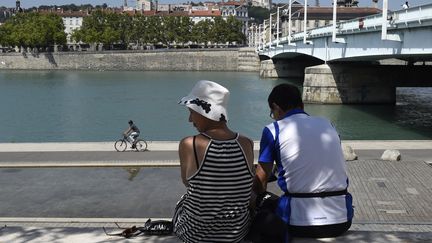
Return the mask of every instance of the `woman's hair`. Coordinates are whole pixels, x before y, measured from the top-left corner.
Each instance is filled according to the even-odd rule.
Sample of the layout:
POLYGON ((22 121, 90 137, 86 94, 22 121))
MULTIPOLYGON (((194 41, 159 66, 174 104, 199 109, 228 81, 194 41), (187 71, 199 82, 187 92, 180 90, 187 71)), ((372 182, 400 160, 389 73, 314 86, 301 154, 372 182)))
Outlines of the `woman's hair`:
POLYGON ((275 86, 271 92, 268 97, 268 103, 271 110, 273 108, 272 105, 274 103, 278 105, 282 110, 287 111, 287 110, 299 107, 303 104, 301 94, 298 88, 297 87, 290 84, 281 84, 276 86, 275 86))

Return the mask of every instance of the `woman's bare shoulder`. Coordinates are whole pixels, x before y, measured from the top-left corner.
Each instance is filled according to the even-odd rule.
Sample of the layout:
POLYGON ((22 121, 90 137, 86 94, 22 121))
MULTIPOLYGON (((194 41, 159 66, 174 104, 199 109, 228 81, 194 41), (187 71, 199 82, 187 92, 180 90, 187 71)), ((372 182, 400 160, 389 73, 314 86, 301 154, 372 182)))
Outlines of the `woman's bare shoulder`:
POLYGON ((185 145, 189 145, 189 144, 191 145, 193 141, 193 137, 195 136, 187 136, 189 137, 184 137, 184 138, 180 140, 179 144, 180 146, 185 145))
POLYGON ((243 146, 250 146, 253 150, 254 143, 252 142, 254 141, 249 138, 243 135, 239 134, 238 141, 239 139, 239 141, 242 145, 243 146))

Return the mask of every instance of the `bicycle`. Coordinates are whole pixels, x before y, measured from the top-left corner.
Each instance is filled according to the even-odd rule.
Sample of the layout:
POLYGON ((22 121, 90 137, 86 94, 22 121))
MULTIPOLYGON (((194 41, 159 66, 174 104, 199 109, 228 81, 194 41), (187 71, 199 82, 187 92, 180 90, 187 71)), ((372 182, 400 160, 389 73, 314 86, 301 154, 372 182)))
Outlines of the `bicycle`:
MULTIPOLYGON (((126 151, 127 147, 129 146, 130 142, 128 141, 126 136, 122 136, 124 137, 118 140, 114 143, 114 147, 118 152, 122 152, 126 151)), ((135 148, 134 148, 137 152, 142 151, 146 151, 147 149, 147 143, 144 139, 138 138, 135 142, 135 148)))

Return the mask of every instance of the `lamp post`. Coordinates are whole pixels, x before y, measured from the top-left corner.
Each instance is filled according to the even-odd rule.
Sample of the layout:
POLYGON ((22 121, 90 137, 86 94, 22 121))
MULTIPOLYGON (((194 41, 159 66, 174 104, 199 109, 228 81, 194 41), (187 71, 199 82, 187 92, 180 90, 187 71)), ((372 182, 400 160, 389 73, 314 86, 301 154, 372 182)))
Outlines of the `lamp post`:
POLYGON ((264 50, 266 46, 267 42, 266 33, 267 32, 266 29, 267 29, 266 20, 263 20, 262 31, 262 49, 264 50))
POLYGON ((382 32, 381 39, 383 40, 387 39, 387 20, 388 4, 388 0, 383 0, 382 20, 382 32))
POLYGON ((271 48, 273 36, 272 32, 273 26, 272 15, 276 14, 275 13, 271 14, 273 13, 270 13, 269 24, 270 29, 269 40, 269 47, 271 48))
POLYGON ((253 41, 255 49, 256 49, 258 48, 257 43, 257 30, 258 32, 257 25, 255 24, 253 24, 253 41))
MULTIPOLYGON (((279 47, 279 41, 280 25, 280 15, 279 13, 281 8, 283 8, 287 6, 287 4, 280 7, 277 7, 277 14, 276 31, 276 46, 279 47)), ((290 2, 292 1, 290 0, 289 0, 290 2)))
POLYGON ((251 36, 253 36, 249 33, 252 33, 252 27, 251 25, 248 29, 250 30, 248 34, 248 47, 251 47, 252 45, 252 40, 251 36))
POLYGON ((262 24, 259 24, 258 29, 258 49, 261 50, 261 46, 262 34, 261 30, 262 26, 262 24))
POLYGON ((253 24, 252 29, 252 33, 251 40, 252 38, 253 47, 257 48, 256 47, 256 36, 255 38, 256 32, 256 26, 257 25, 253 24))
POLYGON ((332 38, 332 42, 336 42, 336 24, 337 18, 336 20, 337 12, 336 14, 337 8, 337 4, 336 0, 333 0, 333 29, 332 38))
POLYGON ((254 29, 255 25, 253 23, 252 26, 250 28, 250 33, 249 31, 250 38, 249 47, 254 47, 256 48, 255 44, 254 33, 254 29))
POLYGON ((292 30, 292 22, 291 18, 292 12, 292 0, 289 0, 289 11, 288 15, 289 13, 288 28, 288 45, 291 45, 292 33, 291 34, 292 30))
POLYGON ((304 32, 303 43, 306 44, 307 44, 306 38, 307 32, 306 30, 307 26, 307 0, 304 0, 304 25, 303 23, 304 28, 304 32))

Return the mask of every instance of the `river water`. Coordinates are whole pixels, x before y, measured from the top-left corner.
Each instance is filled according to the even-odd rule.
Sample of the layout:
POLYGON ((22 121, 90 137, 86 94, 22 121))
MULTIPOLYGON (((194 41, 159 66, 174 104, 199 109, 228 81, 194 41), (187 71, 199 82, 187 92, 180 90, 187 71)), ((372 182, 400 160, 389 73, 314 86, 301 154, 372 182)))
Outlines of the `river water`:
MULTIPOLYGON (((203 79, 216 81, 227 87, 231 92, 229 108, 230 127, 254 139, 259 139, 263 127, 271 121, 266 100, 270 91, 275 85, 286 82, 301 86, 301 80, 273 79, 260 79, 258 73, 234 72, 147 72, 113 71, 100 72, 86 71, 0 71, 0 142, 51 142, 112 141, 119 138, 129 119, 133 119, 141 130, 141 136, 148 140, 179 140, 183 137, 197 132, 188 121, 188 113, 185 108, 177 104, 178 100, 189 92, 196 81, 203 79)), ((306 110, 309 114, 326 117, 333 122, 344 140, 353 139, 363 140, 402 139, 432 139, 432 88, 397 88, 397 105, 306 105, 306 110)))

